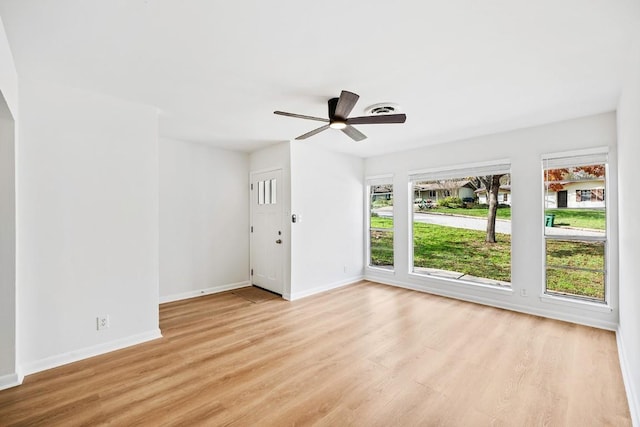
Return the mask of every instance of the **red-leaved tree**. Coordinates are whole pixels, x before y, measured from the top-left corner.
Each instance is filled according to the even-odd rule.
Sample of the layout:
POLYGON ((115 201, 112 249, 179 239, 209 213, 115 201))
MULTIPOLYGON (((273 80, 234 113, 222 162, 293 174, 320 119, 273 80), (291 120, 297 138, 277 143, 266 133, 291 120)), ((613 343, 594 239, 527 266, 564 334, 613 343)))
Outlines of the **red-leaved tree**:
POLYGON ((569 168, 549 169, 545 171, 545 183, 550 191, 560 191, 564 188, 561 181, 575 179, 581 177, 603 177, 605 174, 605 165, 601 164, 597 165, 592 165, 569 168))

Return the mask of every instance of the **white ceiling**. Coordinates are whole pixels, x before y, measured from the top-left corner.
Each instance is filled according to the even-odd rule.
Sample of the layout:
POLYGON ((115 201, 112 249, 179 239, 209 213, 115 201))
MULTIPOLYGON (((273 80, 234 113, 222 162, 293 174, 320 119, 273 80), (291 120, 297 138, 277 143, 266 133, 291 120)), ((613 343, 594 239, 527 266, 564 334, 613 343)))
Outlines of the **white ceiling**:
POLYGON ((290 139, 317 127, 321 123, 273 115, 274 109, 326 117, 326 101, 346 89, 362 95, 351 116, 362 115, 366 106, 383 101, 398 102, 408 117, 406 124, 356 126, 370 138, 357 144, 339 131, 329 130, 300 143, 315 144, 364 157, 462 138, 615 110, 625 61, 635 31, 640 25, 640 0, 415 0, 411 1, 367 0, 261 0, 0 0, 0 12, 21 78, 43 79, 156 106, 161 110, 160 135, 178 139, 205 142, 218 147, 248 151, 290 139))

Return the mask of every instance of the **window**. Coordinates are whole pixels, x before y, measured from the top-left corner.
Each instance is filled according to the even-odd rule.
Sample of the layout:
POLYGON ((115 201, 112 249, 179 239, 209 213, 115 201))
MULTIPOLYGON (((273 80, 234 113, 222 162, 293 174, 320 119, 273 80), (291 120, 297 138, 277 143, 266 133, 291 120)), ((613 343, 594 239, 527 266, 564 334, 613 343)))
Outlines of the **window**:
POLYGON ((371 180, 369 183, 369 231, 368 235, 369 239, 368 245, 369 251, 369 266, 372 267, 393 270, 394 262, 394 218, 393 195, 393 186, 390 182, 391 178, 384 180, 371 180))
POLYGON ((436 198, 437 196, 437 194, 435 190, 429 190, 428 193, 428 197, 431 198, 436 198))
POLYGON ((455 194, 455 197, 437 200, 430 204, 418 204, 414 206, 410 239, 413 243, 412 260, 412 273, 445 278, 480 284, 506 287, 511 285, 511 229, 510 225, 511 207, 500 203, 507 199, 500 192, 510 191, 510 166, 507 162, 489 165, 472 166, 449 170, 410 174, 411 192, 430 190, 446 194, 455 194))
POLYGON ((277 200, 276 187, 276 179, 272 179, 264 181, 258 181, 258 205, 271 204, 276 204, 277 200))
POLYGON ((544 180, 545 225, 544 229, 545 251, 545 293, 550 295, 588 300, 606 303, 606 268, 607 236, 605 195, 607 160, 606 154, 551 158, 543 160, 544 180), (559 194, 574 194, 576 198, 561 196, 562 203, 556 203, 559 194))
POLYGON ((604 189, 599 189, 576 190, 576 201, 579 202, 602 201, 604 201, 604 189))

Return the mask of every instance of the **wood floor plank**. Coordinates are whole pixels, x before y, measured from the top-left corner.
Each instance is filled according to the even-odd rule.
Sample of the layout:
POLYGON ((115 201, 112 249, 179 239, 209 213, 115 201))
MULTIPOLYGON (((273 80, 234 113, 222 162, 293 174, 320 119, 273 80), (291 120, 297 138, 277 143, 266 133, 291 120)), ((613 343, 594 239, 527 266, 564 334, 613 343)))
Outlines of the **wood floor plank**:
POLYGON ((247 288, 160 305, 160 325, 164 338, 28 376, 22 386, 0 392, 0 426, 149 425, 227 425, 240 426, 301 425, 410 426, 414 425, 475 426, 548 425, 552 426, 631 425, 618 359, 614 333, 364 281, 291 303, 258 288, 247 288))

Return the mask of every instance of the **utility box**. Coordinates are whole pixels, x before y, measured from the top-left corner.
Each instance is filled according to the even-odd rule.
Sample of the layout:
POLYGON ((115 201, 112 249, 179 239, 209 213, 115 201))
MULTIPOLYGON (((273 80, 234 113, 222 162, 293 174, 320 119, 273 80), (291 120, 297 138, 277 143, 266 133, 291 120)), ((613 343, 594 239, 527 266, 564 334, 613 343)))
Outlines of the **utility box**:
POLYGON ((553 227, 554 225, 555 214, 545 214, 545 226, 548 227, 553 227))

